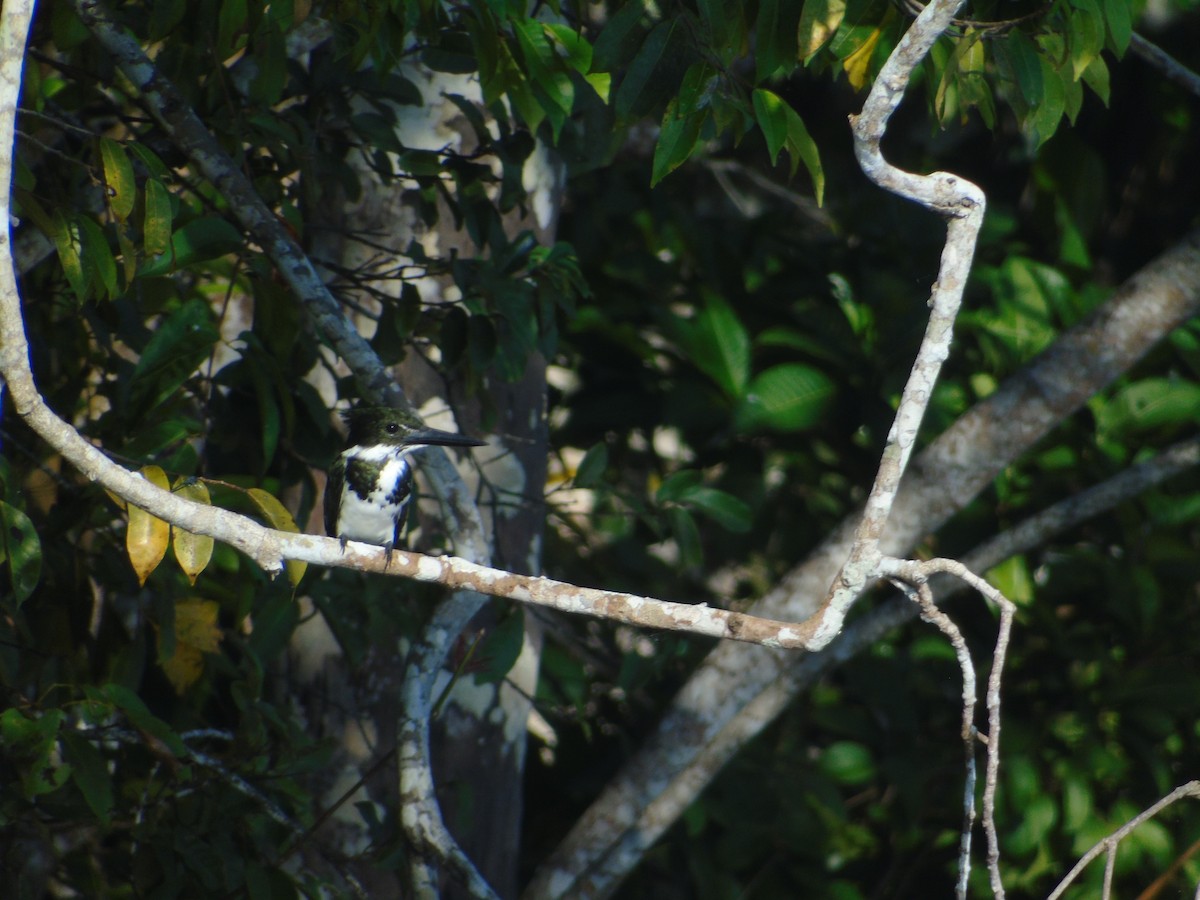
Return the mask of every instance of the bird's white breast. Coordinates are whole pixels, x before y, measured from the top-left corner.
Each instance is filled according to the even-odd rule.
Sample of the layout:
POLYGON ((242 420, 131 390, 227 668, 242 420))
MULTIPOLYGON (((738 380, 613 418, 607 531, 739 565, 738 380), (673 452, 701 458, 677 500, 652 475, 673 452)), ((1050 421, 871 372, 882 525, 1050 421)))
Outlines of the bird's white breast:
MULTIPOLYGON (((400 479, 406 478, 409 472, 409 462, 391 448, 384 461, 377 487, 362 498, 348 483, 344 484, 337 524, 337 534, 348 539, 380 545, 390 544, 395 536, 395 519, 408 501, 408 495, 399 503, 388 502, 387 497, 392 486, 400 479)), ((347 456, 356 456, 378 463, 382 453, 354 453, 353 447, 347 456)))

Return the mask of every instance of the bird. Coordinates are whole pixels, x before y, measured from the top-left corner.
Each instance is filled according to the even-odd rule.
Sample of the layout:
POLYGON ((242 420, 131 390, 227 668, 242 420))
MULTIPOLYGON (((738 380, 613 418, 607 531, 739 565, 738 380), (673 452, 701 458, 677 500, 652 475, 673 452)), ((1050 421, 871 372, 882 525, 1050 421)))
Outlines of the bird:
POLYGON ((343 413, 349 432, 346 446, 330 467, 324 495, 324 521, 326 534, 339 539, 344 550, 347 541, 352 540, 382 546, 390 553, 399 541, 413 492, 412 452, 427 446, 481 447, 485 442, 464 435, 429 428, 414 414, 389 407, 359 407, 343 413))

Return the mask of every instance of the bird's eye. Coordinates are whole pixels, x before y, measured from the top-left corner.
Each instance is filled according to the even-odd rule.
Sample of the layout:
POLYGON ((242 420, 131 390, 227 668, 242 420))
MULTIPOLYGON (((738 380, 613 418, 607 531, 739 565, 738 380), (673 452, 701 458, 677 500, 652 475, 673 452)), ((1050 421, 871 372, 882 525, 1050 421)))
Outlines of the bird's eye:
POLYGON ((386 427, 386 431, 390 434, 394 434, 398 432, 399 428, 398 424, 394 422, 389 422, 386 427))

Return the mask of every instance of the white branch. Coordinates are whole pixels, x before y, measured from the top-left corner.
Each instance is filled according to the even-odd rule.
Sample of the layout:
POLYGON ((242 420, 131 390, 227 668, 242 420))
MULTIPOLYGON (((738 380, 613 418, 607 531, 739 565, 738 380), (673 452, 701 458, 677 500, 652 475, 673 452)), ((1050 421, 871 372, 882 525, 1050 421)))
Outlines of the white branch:
POLYGON ((925 335, 904 389, 850 553, 832 583, 818 616, 809 649, 821 649, 840 632, 846 613, 871 579, 875 578, 881 554, 880 543, 924 415, 949 348, 985 210, 985 196, 977 186, 957 176, 939 171, 925 176, 904 172, 887 162, 880 147, 889 119, 899 104, 914 70, 949 24, 964 0, 935 0, 924 9, 898 43, 874 81, 861 113, 851 118, 856 156, 864 173, 879 186, 946 216, 948 227, 939 270, 929 301, 931 312, 925 335))

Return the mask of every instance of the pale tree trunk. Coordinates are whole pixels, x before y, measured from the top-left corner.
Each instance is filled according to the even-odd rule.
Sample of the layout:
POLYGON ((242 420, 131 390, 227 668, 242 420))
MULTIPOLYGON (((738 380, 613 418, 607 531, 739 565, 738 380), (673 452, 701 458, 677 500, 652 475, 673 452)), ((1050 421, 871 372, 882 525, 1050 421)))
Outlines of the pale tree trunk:
MULTIPOLYGON (((479 685, 469 673, 458 679, 432 730, 432 753, 439 800, 447 826, 480 871, 502 897, 515 897, 527 718, 536 684, 542 637, 532 616, 526 616, 524 650, 505 682, 479 685)), ((489 442, 460 466, 464 479, 476 486, 479 509, 490 540, 493 566, 530 575, 540 572, 547 450, 545 359, 535 355, 518 381, 489 378, 486 402, 495 419, 484 423, 484 402, 468 397, 463 385, 445 379, 420 353, 409 352, 395 371, 398 384, 430 425, 488 438, 489 442)), ((315 260, 341 272, 382 272, 409 261, 404 252, 415 239, 430 256, 472 258, 480 253, 466 233, 454 230, 454 218, 444 208, 435 228, 427 228, 406 194, 412 186, 401 179, 385 185, 360 158, 351 158, 364 189, 353 201, 322 194, 311 210, 315 260)), ((300 632, 294 646, 298 658, 314 651, 322 658, 320 680, 341 683, 338 702, 323 707, 322 731, 341 740, 343 766, 327 799, 334 800, 366 771, 373 771, 367 787, 371 801, 394 812, 398 787, 394 766, 378 764, 395 745, 400 705, 397 686, 405 650, 395 635, 376 641, 376 651, 366 671, 345 674, 321 623, 313 621, 307 630, 318 639, 310 644, 300 632)), ((404 75, 418 85, 427 103, 421 107, 398 107, 399 138, 405 147, 471 153, 477 140, 458 108, 442 97, 445 92, 479 100, 477 80, 406 67, 404 75)), ((530 193, 529 215, 510 214, 503 223, 509 236, 530 229, 543 244, 553 240, 562 185, 562 168, 540 144, 525 165, 525 184, 530 193)), ((425 277, 418 282, 423 303, 457 301, 457 289, 447 282, 425 277)), ((492 603, 481 611, 459 643, 465 649, 480 631, 486 631, 507 608, 492 603)), ((370 288, 398 298, 402 282, 384 276, 371 281, 370 288)), ((349 851, 364 838, 351 802, 341 820, 361 834, 342 845, 349 851)), ((379 303, 362 292, 338 287, 337 294, 372 310, 379 303)), ((417 521, 436 525, 436 505, 427 502, 417 521)), ((370 886, 372 897, 400 890, 398 884, 370 886)), ((360 327, 369 338, 375 324, 362 318, 360 327)), ((446 882, 443 896, 457 896, 458 886, 446 882)))

